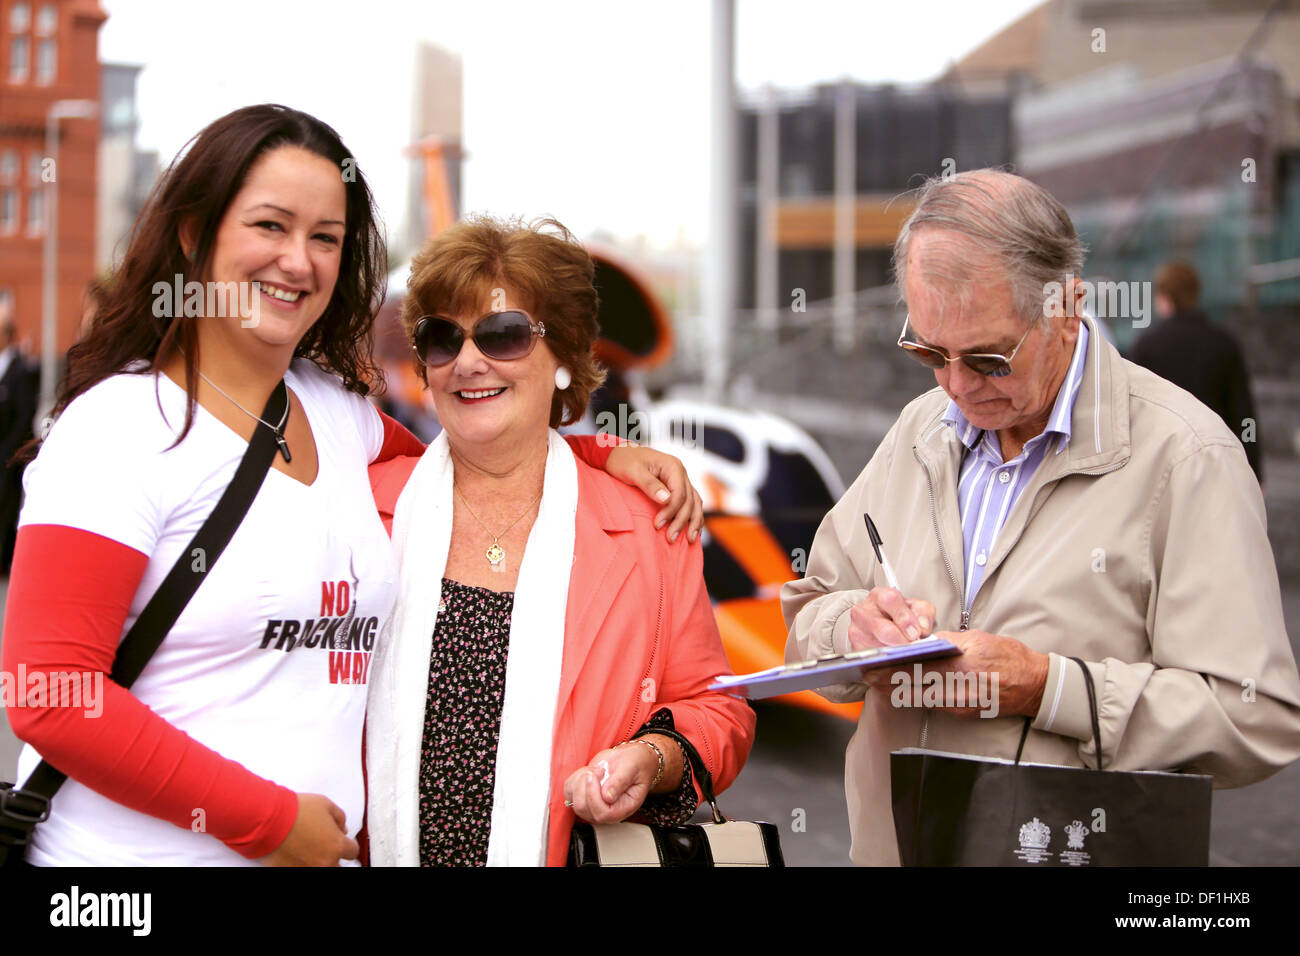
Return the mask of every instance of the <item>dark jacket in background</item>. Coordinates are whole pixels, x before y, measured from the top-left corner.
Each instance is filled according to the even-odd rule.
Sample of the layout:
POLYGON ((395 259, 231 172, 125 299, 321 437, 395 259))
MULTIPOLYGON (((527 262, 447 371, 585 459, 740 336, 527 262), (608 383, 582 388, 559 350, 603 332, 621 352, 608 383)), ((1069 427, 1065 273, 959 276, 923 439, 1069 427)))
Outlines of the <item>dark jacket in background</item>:
POLYGON ((1201 310, 1175 314, 1154 324, 1138 336, 1131 357, 1134 362, 1188 391, 1222 418, 1233 433, 1242 439, 1245 419, 1255 420, 1254 441, 1242 441, 1250 465, 1259 480, 1263 479, 1259 430, 1247 371, 1235 338, 1226 330, 1212 323, 1201 310))
POLYGON ((0 381, 0 482, 0 573, 8 573, 12 558, 22 492, 22 466, 10 467, 9 460, 20 447, 33 437, 33 422, 36 410, 38 380, 36 372, 20 353, 16 353, 0 381))

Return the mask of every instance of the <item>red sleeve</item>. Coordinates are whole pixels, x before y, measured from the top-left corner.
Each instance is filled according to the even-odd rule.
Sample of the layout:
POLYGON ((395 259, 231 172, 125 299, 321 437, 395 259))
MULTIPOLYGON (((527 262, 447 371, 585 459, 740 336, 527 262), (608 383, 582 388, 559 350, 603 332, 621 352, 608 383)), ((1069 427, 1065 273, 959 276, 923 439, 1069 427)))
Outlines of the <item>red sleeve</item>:
POLYGON ((426 445, 404 426, 391 417, 376 409, 383 424, 383 442, 378 455, 371 464, 381 463, 400 456, 410 456, 419 457, 425 449, 426 445))
POLYGON ((613 448, 625 443, 622 439, 607 433, 595 435, 568 435, 564 436, 576 456, 590 466, 600 471, 606 471, 607 460, 613 448))
POLYGON ((368 474, 376 507, 386 531, 391 535, 393 518, 396 504, 407 481, 419 461, 419 457, 403 456, 381 463, 373 463, 368 470, 368 474))
POLYGON ((196 808, 204 811, 206 831, 246 858, 254 859, 272 852, 287 836, 298 814, 296 793, 263 778, 200 744, 153 712, 128 690, 109 679, 123 625, 148 563, 147 555, 92 532, 56 525, 30 525, 19 529, 5 610, 0 666, 7 675, 26 673, 25 691, 34 673, 72 672, 102 683, 94 709, 54 706, 56 699, 38 701, 40 705, 5 708, 14 734, 35 747, 45 759, 72 778, 115 802, 186 828, 194 826, 196 808))

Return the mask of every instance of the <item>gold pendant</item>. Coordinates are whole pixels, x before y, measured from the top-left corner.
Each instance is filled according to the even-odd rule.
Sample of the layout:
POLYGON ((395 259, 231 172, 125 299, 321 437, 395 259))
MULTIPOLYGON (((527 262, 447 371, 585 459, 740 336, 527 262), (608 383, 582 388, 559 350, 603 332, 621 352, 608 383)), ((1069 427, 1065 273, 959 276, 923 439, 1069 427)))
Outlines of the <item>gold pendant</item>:
POLYGON ((495 541, 486 551, 486 557, 488 561, 494 568, 502 563, 505 557, 505 552, 495 541))

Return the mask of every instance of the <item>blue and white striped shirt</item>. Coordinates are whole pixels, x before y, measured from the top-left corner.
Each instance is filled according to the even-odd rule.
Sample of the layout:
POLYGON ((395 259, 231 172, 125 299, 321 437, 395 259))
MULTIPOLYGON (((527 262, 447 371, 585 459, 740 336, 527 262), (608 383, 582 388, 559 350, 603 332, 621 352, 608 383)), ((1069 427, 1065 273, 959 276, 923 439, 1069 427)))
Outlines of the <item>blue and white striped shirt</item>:
POLYGON ((965 576, 963 608, 969 608, 978 592, 995 541, 1009 514, 1052 447, 1056 455, 1067 447, 1071 436, 1071 416, 1081 381, 1090 332, 1085 324, 1080 322, 1080 332, 1067 374, 1059 391, 1045 430, 1027 442, 1019 455, 1010 461, 1003 461, 996 435, 974 427, 951 400, 941 421, 953 428, 958 438, 972 452, 965 455, 959 477, 958 498, 963 534, 965 576))

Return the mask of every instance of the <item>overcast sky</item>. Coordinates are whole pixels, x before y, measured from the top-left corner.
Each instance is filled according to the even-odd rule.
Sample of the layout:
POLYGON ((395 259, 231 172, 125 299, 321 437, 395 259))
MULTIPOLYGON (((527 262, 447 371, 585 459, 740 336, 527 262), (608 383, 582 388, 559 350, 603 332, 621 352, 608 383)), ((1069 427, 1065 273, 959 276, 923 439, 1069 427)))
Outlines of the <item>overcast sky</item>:
MULTIPOLYGON (((274 100, 314 114, 337 128, 371 183, 391 232, 403 225, 408 166, 400 151, 410 141, 410 94, 414 43, 423 38, 462 55, 464 68, 465 210, 528 215, 553 214, 583 237, 601 228, 623 238, 644 234, 657 244, 706 238, 709 144, 708 64, 710 19, 709 0, 510 2, 506 0, 313 0, 225 0, 219 5, 157 0, 99 0, 110 16, 100 34, 100 59, 144 65, 138 87, 141 147, 160 151, 164 164, 207 122, 239 106, 274 100)), ((736 69, 739 87, 803 86, 848 76, 866 82, 922 82, 1037 4, 1032 0, 895 0, 737 0, 736 69)))

